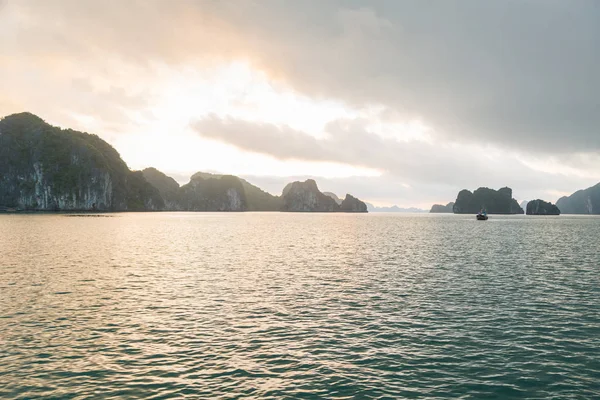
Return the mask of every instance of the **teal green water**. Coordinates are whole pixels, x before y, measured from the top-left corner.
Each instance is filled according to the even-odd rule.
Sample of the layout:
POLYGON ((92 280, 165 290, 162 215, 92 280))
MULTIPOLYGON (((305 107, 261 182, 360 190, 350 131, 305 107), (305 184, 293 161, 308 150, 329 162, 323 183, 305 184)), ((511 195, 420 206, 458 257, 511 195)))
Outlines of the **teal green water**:
POLYGON ((496 398, 583 399, 600 398, 600 217, 556 217, 492 216, 488 222, 477 222, 474 216, 436 215, 243 214, 153 213, 149 214, 117 214, 109 218, 76 218, 59 215, 0 215, 0 398, 254 398, 269 399, 292 398, 496 398))

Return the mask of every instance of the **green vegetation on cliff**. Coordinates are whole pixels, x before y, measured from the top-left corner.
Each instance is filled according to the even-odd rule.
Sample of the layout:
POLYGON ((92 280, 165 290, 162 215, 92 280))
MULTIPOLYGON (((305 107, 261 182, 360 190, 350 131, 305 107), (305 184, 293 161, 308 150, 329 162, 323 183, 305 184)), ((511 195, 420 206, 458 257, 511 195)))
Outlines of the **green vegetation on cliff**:
POLYGON ((339 198, 328 191, 327 194, 321 192, 313 179, 309 179, 303 182, 298 181, 290 183, 283 189, 282 196, 283 205, 282 206, 282 211, 295 212, 367 212, 367 204, 348 194, 346 195, 345 199, 338 204, 339 198))
POLYGON ((166 175, 160 171, 154 168, 145 168, 142 172, 147 181, 158 190, 164 201, 166 210, 177 210, 178 208, 180 186, 173 178, 166 175))
POLYGON ((159 209, 164 205, 158 191, 146 182, 141 174, 130 171, 115 149, 97 136, 68 129, 64 130, 50 125, 35 115, 28 113, 21 113, 5 117, 0 122, 0 206, 39 210, 77 209, 120 210, 150 210, 159 209))
POLYGON ((215 174, 200 172, 194 174, 190 179, 189 183, 180 187, 175 180, 154 168, 146 168, 143 172, 147 180, 159 190, 165 202, 167 210, 198 211, 280 211, 281 205, 281 199, 266 192, 251 184, 245 180, 235 176, 215 174))
POLYGON ((282 196, 283 200, 282 211, 293 212, 334 212, 339 211, 339 206, 335 200, 319 191, 316 183, 313 179, 309 179, 304 182, 298 181, 290 183, 283 189, 282 196))
POLYGON ((249 211, 280 211, 282 203, 281 197, 272 195, 251 184, 243 179, 239 178, 242 183, 246 196, 249 211))
MULTIPOLYGON (((242 187, 245 199, 245 206, 247 211, 281 211, 282 199, 262 190, 256 186, 251 184, 244 179, 234 176, 230 176, 238 180, 242 187)), ((192 176, 191 180, 202 178, 205 179, 218 179, 224 176, 224 175, 199 172, 192 176)))
POLYGON ((516 200, 512 198, 512 189, 506 187, 496 190, 483 187, 472 192, 465 190, 460 191, 453 207, 454 213, 462 214, 466 213, 471 214, 477 213, 483 209, 487 210, 488 214, 523 214, 524 212, 516 200))
MULTIPOLYGON (((223 211, 285 211, 284 198, 272 195, 236 176, 198 173, 192 176, 189 183, 180 187, 174 179, 153 168, 147 168, 143 171, 131 171, 115 149, 96 135, 51 126, 35 115, 28 113, 10 115, 0 120, 0 209, 47 210, 141 211, 146 210, 223 211)), ((307 190, 300 186, 295 194, 299 196, 314 196, 320 200, 313 204, 304 204, 304 211, 361 211, 367 207, 360 200, 348 195, 340 207, 334 200, 320 193, 314 184, 307 190)))
POLYGON ((188 184, 182 186, 179 191, 178 196, 179 205, 180 209, 190 211, 248 211, 246 195, 240 180, 236 176, 225 175, 217 177, 210 177, 204 178, 199 174, 195 174, 188 184))
POLYGON ((156 188, 146 180, 142 172, 143 171, 129 171, 128 173, 123 187, 125 191, 126 205, 126 210, 130 211, 163 210, 165 207, 165 203, 157 188, 156 188))
POLYGON ((173 178, 168 176, 155 168, 150 167, 143 170, 142 172, 146 180, 151 184, 158 189, 161 195, 175 195, 177 192, 180 186, 173 178))

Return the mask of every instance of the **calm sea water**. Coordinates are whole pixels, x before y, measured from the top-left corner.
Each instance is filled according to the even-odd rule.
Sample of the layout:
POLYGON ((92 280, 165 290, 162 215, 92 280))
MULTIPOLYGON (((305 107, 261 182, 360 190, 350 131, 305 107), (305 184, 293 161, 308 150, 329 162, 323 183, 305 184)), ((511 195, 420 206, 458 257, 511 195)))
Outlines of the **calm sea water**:
POLYGON ((306 398, 497 398, 584 399, 600 398, 600 217, 556 217, 492 216, 488 222, 477 222, 474 216, 428 215, 255 214, 149 213, 96 218, 80 218, 61 215, 0 215, 0 398, 306 398))

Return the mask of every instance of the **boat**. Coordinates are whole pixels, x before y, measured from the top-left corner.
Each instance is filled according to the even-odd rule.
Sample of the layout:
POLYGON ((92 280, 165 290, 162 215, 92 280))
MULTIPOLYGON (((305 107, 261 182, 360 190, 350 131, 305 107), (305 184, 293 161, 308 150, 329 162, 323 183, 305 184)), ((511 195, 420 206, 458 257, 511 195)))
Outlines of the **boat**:
POLYGON ((487 212, 485 210, 481 210, 476 216, 477 220, 488 220, 487 212))

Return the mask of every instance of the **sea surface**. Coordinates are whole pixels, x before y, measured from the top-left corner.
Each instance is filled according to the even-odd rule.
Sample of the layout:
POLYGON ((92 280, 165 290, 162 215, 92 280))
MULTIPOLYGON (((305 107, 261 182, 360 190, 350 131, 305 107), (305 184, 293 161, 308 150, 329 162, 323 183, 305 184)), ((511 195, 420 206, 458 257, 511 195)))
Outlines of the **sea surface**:
POLYGON ((122 213, 95 218, 60 215, 0 215, 0 398, 111 399, 141 398, 380 399, 411 398, 586 399, 600 398, 600 217, 561 217, 492 216, 485 223, 470 215, 223 213, 122 213))

